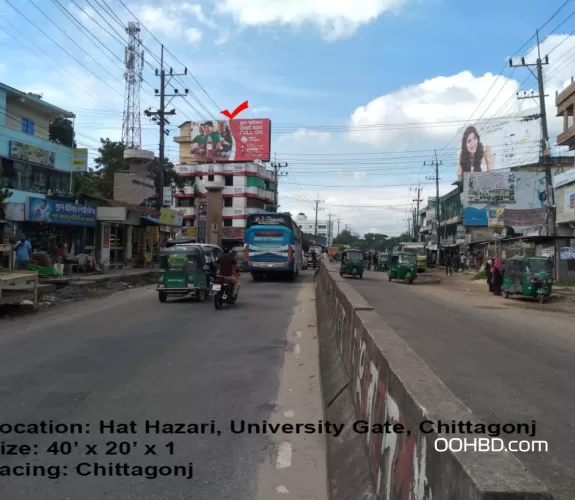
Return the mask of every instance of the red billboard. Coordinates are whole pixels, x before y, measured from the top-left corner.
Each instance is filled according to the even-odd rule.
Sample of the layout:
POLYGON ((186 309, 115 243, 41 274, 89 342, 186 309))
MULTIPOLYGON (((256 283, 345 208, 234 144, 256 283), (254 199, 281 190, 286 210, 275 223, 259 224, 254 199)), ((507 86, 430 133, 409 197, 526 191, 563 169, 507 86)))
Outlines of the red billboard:
POLYGON ((232 120, 224 120, 200 122, 191 122, 190 134, 191 138, 190 159, 200 161, 213 160, 219 163, 232 162, 249 162, 257 160, 270 161, 271 131, 271 121, 267 119, 234 119, 232 120))

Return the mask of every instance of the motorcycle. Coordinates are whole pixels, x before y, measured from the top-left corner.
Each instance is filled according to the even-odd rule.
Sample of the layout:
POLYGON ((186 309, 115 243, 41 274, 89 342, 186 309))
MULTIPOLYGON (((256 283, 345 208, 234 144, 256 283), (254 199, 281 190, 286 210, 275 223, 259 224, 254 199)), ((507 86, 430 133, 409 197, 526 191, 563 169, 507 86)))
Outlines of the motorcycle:
POLYGON ((232 286, 225 277, 218 275, 215 280, 212 286, 212 291, 214 294, 214 305, 216 310, 222 309, 224 303, 227 304, 232 305, 236 303, 239 293, 239 284, 237 294, 233 297, 233 288, 232 286))

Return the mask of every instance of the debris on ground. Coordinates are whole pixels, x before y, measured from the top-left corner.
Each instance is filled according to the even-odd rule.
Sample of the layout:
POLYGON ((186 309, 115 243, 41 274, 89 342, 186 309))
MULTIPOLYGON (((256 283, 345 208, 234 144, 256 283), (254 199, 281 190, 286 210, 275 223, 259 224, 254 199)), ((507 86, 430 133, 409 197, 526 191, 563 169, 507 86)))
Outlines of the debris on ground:
POLYGON ((148 286, 156 282, 156 275, 138 276, 123 277, 121 282, 113 279, 97 282, 82 282, 81 284, 71 283, 61 288, 51 291, 47 294, 38 296, 38 306, 36 309, 32 300, 24 300, 18 303, 0 305, 0 321, 3 319, 8 319, 26 314, 35 311, 39 311, 69 303, 106 296, 119 291, 148 286))

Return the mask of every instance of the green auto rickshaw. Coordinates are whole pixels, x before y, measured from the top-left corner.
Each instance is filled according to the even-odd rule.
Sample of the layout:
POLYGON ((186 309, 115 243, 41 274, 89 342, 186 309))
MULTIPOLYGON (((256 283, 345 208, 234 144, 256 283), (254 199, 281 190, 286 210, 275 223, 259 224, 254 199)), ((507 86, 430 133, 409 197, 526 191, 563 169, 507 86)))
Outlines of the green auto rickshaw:
POLYGON ((340 270, 340 276, 349 275, 349 276, 362 278, 365 266, 364 254, 362 250, 356 249, 347 249, 342 252, 340 270))
POLYGON ((417 276, 416 259, 415 254, 404 252, 394 252, 389 254, 388 259, 388 264, 387 268, 388 278, 390 282, 394 279, 398 280, 402 280, 408 285, 412 284, 417 276))
POLYGON ((505 299, 512 295, 520 295, 528 297, 532 297, 537 300, 542 304, 551 296, 553 280, 553 261, 546 257, 537 257, 515 256, 508 259, 505 264, 503 279, 502 294, 505 299))
POLYGON ((376 271, 381 272, 382 272, 386 271, 387 267, 387 260, 388 258, 387 253, 383 252, 377 252, 377 262, 376 271))
POLYGON ((165 303, 168 297, 192 297, 199 302, 206 299, 209 295, 210 289, 210 280, 204 252, 201 247, 189 245, 180 245, 160 250, 160 266, 156 290, 160 301, 165 303))

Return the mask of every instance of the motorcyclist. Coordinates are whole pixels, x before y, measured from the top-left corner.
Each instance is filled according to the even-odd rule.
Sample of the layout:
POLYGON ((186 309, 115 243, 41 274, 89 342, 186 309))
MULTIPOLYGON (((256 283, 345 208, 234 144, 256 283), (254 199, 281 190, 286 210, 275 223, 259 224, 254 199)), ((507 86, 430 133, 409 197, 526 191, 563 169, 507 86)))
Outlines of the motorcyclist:
POLYGON ((219 269, 219 275, 223 276, 232 286, 232 293, 233 297, 236 297, 238 292, 239 282, 237 268, 237 261, 233 255, 230 252, 229 248, 224 248, 224 254, 217 260, 217 264, 219 269))

